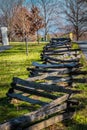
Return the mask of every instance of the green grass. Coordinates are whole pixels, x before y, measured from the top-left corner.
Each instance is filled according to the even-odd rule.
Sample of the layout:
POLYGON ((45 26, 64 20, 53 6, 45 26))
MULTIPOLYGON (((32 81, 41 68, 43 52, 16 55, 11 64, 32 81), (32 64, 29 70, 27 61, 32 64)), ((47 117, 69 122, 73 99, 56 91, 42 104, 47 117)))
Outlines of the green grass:
MULTIPOLYGON (((83 82, 85 83, 76 83, 75 88, 83 91, 81 92, 83 93, 75 95, 74 98, 78 100, 78 101, 81 103, 77 106, 76 111, 73 117, 71 117, 73 118, 68 120, 61 122, 63 123, 59 123, 55 124, 57 126, 55 127, 54 125, 52 130, 87 130, 87 83, 83 82)), ((81 70, 83 70, 87 71, 87 60, 85 58, 84 54, 81 52, 80 51, 81 57, 80 62, 82 62, 80 63, 84 65, 83 66, 81 70)), ((77 43, 73 43, 72 46, 73 49, 78 49, 79 47, 77 43)), ((80 76, 80 78, 87 78, 87 74, 83 75, 85 76, 80 76)), ((49 130, 49 128, 45 129, 43 130, 49 130)))
MULTIPOLYGON (((2 122, 10 119, 14 117, 16 117, 35 110, 39 108, 39 106, 37 105, 33 105, 23 102, 11 104, 8 99, 6 95, 7 92, 10 86, 11 81, 12 83, 12 79, 15 75, 15 77, 19 77, 24 79, 28 78, 29 72, 25 69, 29 66, 31 66, 33 60, 34 61, 40 61, 40 54, 42 50, 43 46, 47 43, 40 43, 39 45, 36 43, 29 43, 28 47, 29 49, 29 54, 27 57, 25 50, 26 50, 25 45, 25 43, 18 42, 20 43, 11 43, 12 47, 12 49, 4 51, 5 52, 0 53, 0 122, 2 122)), ((83 91, 82 93, 75 96, 75 98, 81 102, 76 109, 76 112, 72 119, 59 124, 57 123, 56 125, 58 129, 56 130, 87 130, 87 84, 85 83, 81 84, 77 83, 76 86, 76 88, 81 90, 83 91)), ((85 58, 82 54, 81 63, 82 63, 84 67, 82 68, 83 70, 87 70, 87 61, 86 63, 85 58)), ((72 47, 74 48, 78 48, 78 45, 74 43, 72 47)), ((83 77, 87 78, 87 74, 83 76, 83 77)))
POLYGON ((77 43, 73 42, 72 47, 74 49, 78 49, 79 47, 77 43))
MULTIPOLYGON (((76 113, 74 115, 72 119, 65 121, 64 121, 62 125, 60 124, 58 125, 63 127, 57 130, 63 129, 61 130, 87 130, 87 83, 83 82, 85 83, 76 83, 76 88, 82 90, 82 93, 80 94, 75 95, 74 98, 78 100, 80 103, 76 109, 76 113)), ((86 60, 84 55, 81 51, 81 56, 80 61, 83 66, 81 70, 83 70, 87 71, 87 60, 86 60)), ((73 43, 72 48, 74 49, 78 49, 79 47, 77 43, 73 43)), ((83 75, 85 76, 80 76, 80 78, 87 78, 87 74, 83 75)))
POLYGON ((15 42, 17 43, 9 43, 12 45, 12 49, 4 51, 5 52, 0 53, 0 122, 2 122, 8 119, 18 116, 35 109, 39 107, 35 106, 31 106, 30 104, 24 103, 20 103, 20 107, 19 104, 14 105, 9 103, 7 98, 6 94, 10 86, 11 81, 12 83, 12 79, 15 75, 15 77, 19 77, 24 79, 28 78, 29 72, 25 69, 30 66, 31 66, 33 60, 34 61, 39 61, 40 59, 40 54, 42 50, 43 46, 47 43, 40 43, 39 45, 36 43, 29 43, 28 45, 28 49, 29 53, 27 57, 26 52, 26 50, 25 43, 19 43, 15 42), (29 109, 26 109, 27 108, 29 109))

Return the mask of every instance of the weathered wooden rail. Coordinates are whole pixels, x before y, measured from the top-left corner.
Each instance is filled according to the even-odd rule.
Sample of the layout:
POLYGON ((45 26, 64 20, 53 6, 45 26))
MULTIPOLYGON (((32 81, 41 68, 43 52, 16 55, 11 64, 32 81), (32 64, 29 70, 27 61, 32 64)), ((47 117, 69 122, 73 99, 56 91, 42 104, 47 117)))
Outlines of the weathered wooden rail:
MULTIPOLYGON (((36 121, 39 121, 45 118, 46 116, 46 118, 55 113, 57 113, 57 116, 60 111, 64 111, 66 108, 67 110, 67 105, 68 107, 68 112, 70 108, 69 105, 70 107, 70 103, 71 105, 73 101, 68 100, 70 101, 66 102, 64 101, 66 101, 71 97, 69 96, 71 95, 67 94, 65 95, 60 98, 58 98, 54 100, 50 103, 46 105, 43 107, 42 107, 36 111, 33 112, 22 116, 11 120, 1 125, 0 126, 0 130, 17 130, 21 129, 23 130, 28 129, 29 125, 30 127, 33 121, 34 124, 36 121), (63 103, 64 102, 66 103, 63 103)), ((59 116, 58 120, 60 121, 60 117, 61 115, 62 116, 61 120, 63 120, 63 116, 64 112, 63 113, 62 115, 59 114, 59 116)), ((69 112, 65 114, 71 114, 67 117, 66 115, 66 119, 71 115, 72 111, 69 113, 69 112)), ((51 126, 51 121, 50 124, 51 126)))
MULTIPOLYGON (((80 80, 75 77, 81 74, 87 73, 86 71, 80 71, 80 66, 81 66, 79 62, 78 55, 80 50, 79 49, 73 50, 75 49, 71 49, 71 40, 66 38, 58 39, 54 38, 52 39, 51 39, 50 43, 46 45, 43 49, 43 52, 41 56, 43 61, 42 65, 41 63, 33 62, 32 65, 34 67, 27 68, 28 71, 30 71, 30 77, 26 80, 18 78, 19 77, 14 77, 9 90, 7 94, 10 98, 10 99, 14 99, 15 98, 33 104, 38 104, 41 108, 33 112, 29 113, 17 118, 15 118, 1 124, 0 125, 0 130, 40 130, 53 124, 64 120, 72 117, 75 111, 74 107, 75 107, 80 103, 76 100, 73 100, 73 95, 81 92, 82 91, 74 89, 72 83, 80 80), (68 58, 60 59, 59 56, 65 54, 69 54, 68 58), (43 101, 42 99, 43 97, 47 99, 48 100, 43 101), (75 58, 70 57, 74 54, 75 54, 75 58), (66 88, 63 83, 67 83, 66 88)), ((82 81, 81 79, 80 82, 82 81)))

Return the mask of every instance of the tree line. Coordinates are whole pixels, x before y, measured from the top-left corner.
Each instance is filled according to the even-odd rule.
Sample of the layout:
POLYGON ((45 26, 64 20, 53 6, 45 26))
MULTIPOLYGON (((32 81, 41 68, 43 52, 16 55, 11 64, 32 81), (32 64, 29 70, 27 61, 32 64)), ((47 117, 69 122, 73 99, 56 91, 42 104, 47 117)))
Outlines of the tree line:
POLYGON ((81 1, 83 0, 62 0, 64 1, 59 0, 55 1, 57 0, 13 0, 15 1, 9 0, 0 0, 0 26, 5 26, 8 28, 9 32, 8 31, 9 36, 9 40, 15 37, 18 39, 19 37, 21 40, 28 39, 34 35, 35 34, 37 34, 37 40, 39 32, 43 34, 44 36, 44 40, 46 41, 48 33, 49 34, 55 34, 60 31, 66 33, 71 31, 75 34, 76 38, 78 41, 82 34, 87 31, 87 7, 87 0, 81 1))

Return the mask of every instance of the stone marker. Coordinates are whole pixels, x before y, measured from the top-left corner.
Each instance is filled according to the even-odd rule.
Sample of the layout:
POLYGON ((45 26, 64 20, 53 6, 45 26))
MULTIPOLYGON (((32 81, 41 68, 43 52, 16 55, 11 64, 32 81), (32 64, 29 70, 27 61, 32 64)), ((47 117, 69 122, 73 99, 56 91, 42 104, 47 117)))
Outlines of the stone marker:
POLYGON ((5 45, 9 45, 7 33, 7 27, 1 27, 1 31, 2 39, 2 44, 5 45))

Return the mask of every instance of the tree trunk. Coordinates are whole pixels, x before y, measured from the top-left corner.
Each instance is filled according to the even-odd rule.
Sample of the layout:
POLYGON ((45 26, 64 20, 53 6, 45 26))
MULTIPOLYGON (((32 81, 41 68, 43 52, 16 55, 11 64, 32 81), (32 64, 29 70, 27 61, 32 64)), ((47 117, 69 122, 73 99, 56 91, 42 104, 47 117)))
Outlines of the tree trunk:
POLYGON ((37 41, 39 45, 39 40, 38 29, 37 31, 37 41))
POLYGON ((25 37, 25 41, 26 47, 26 54, 28 57, 28 42, 27 37, 25 37))

